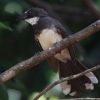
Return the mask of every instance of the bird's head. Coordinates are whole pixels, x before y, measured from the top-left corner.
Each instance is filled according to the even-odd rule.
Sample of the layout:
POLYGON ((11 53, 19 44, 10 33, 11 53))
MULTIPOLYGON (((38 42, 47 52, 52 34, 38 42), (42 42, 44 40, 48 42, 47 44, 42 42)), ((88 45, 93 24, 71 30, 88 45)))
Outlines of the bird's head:
POLYGON ((42 16, 43 17, 48 16, 48 13, 42 9, 40 8, 32 8, 26 11, 21 15, 19 17, 17 20, 17 21, 20 20, 24 20, 31 24, 32 25, 36 24, 39 20, 42 16))

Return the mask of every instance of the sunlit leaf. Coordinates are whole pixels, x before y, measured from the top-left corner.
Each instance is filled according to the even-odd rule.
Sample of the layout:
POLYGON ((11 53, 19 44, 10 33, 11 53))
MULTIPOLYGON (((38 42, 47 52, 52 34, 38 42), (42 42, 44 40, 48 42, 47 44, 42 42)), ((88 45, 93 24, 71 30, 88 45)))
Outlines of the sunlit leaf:
POLYGON ((7 25, 1 22, 0 23, 0 28, 5 29, 7 29, 11 31, 13 30, 7 25))
POLYGON ((100 9, 100 0, 96 0, 95 4, 94 2, 96 8, 100 9))
POLYGON ((9 3, 5 6, 5 10, 6 12, 15 13, 16 12, 20 14, 22 13, 22 7, 20 6, 21 5, 15 2, 11 2, 9 3))
MULTIPOLYGON (((32 100, 40 93, 36 92, 34 93, 32 93, 29 98, 28 100, 32 100)), ((38 100, 46 100, 46 98, 43 94, 38 100)))
POLYGON ((8 100, 8 95, 7 90, 5 86, 6 85, 0 85, 0 100, 8 100))
POLYGON ((48 99, 50 100, 61 100, 57 97, 53 96, 48 99))

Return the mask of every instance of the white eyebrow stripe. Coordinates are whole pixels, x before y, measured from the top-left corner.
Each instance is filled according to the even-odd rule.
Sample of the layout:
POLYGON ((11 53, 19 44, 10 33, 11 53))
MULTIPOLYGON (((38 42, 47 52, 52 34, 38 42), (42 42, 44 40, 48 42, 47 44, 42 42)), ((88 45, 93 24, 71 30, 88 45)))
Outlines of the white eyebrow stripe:
POLYGON ((28 11, 24 12, 27 13, 27 12, 28 11))
POLYGON ((26 14, 30 9, 25 12, 26 14))

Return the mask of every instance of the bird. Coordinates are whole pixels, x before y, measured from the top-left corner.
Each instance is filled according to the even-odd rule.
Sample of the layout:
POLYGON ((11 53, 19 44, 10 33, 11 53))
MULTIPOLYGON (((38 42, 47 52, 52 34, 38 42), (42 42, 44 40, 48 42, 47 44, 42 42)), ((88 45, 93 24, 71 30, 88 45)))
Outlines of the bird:
MULTIPOLYGON (((27 22, 32 25, 34 33, 34 38, 36 42, 39 46, 42 49, 40 50, 45 50, 50 48, 51 46, 65 38, 68 37, 67 32, 63 25, 57 20, 49 16, 49 15, 44 9, 35 7, 28 10, 23 13, 18 17, 17 21, 22 20, 26 21, 27 22)), ((59 77, 60 79, 63 78, 80 73, 88 69, 89 68, 85 67, 80 61, 79 62, 75 56, 74 48, 72 44, 71 46, 67 47, 59 52, 58 52, 54 55, 53 55, 46 59, 50 65, 54 72, 58 72, 59 70, 59 77)), ((69 95, 72 96, 77 97, 81 95, 82 91, 90 91, 94 89, 94 84, 96 84, 98 83, 98 79, 96 77, 92 72, 88 72, 88 73, 78 78, 71 80, 65 81, 61 83, 60 84, 62 90, 65 95, 69 95)))

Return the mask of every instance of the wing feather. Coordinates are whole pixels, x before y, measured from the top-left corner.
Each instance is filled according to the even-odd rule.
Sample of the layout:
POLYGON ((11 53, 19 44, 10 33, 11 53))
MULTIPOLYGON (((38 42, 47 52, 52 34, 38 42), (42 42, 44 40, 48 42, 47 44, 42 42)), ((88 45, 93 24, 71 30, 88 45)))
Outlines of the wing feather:
MULTIPOLYGON (((56 27, 57 28, 57 32, 62 35, 63 38, 69 37, 68 36, 66 31, 60 23, 58 23, 56 27)), ((75 54, 73 45, 72 45, 68 47, 67 47, 69 51, 73 64, 75 64, 75 54)))

